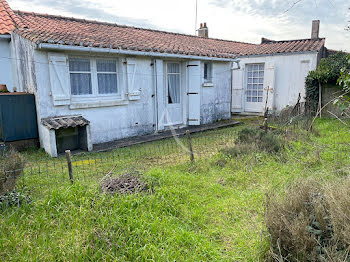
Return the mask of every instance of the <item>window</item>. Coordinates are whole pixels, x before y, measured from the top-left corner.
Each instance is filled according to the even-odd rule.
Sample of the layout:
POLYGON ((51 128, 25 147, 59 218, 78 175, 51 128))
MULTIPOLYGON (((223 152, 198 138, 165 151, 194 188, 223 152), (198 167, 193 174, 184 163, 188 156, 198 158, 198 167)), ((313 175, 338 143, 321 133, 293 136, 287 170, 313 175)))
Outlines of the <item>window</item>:
POLYGON ((118 94, 117 60, 94 59, 70 58, 69 61, 70 78, 71 86, 71 95, 99 95, 114 94, 118 94))
POLYGON ((212 64, 210 63, 204 63, 204 81, 207 82, 212 82, 212 64))
POLYGON ((97 60, 97 72, 98 86, 98 90, 99 94, 109 94, 118 93, 117 80, 117 76, 116 61, 112 60, 97 60))
POLYGON ((71 91, 72 95, 85 95, 92 94, 91 70, 90 61, 91 60, 85 59, 70 59, 69 62, 70 77, 71 87, 71 91))
POLYGON ((250 64, 252 65, 247 65, 247 86, 246 101, 249 102, 263 102, 263 93, 264 73, 264 64, 250 64))
POLYGON ((168 104, 176 104, 180 103, 180 64, 176 63, 168 63, 167 66, 167 78, 168 98, 168 104))

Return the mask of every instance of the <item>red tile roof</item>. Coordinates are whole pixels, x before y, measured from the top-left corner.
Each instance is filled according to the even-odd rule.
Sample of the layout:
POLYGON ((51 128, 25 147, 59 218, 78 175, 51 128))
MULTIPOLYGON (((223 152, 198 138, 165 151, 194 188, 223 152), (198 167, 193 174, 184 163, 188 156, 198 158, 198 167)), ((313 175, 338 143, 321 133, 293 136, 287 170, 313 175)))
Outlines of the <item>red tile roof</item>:
POLYGON ((263 44, 257 45, 253 48, 245 51, 247 52, 243 52, 239 55, 243 56, 246 55, 256 55, 271 54, 286 53, 305 52, 320 51, 325 44, 325 38, 319 39, 307 39, 295 40, 275 41, 271 40, 268 42, 264 42, 263 44))
POLYGON ((114 24, 80 19, 18 11, 13 12, 8 6, 5 0, 0 0, 1 6, 11 19, 7 18, 9 25, 2 27, 8 31, 14 30, 14 20, 18 26, 14 31, 27 39, 37 43, 45 43, 78 46, 106 48, 151 52, 223 58, 233 58, 237 56, 256 55, 296 52, 319 51, 324 45, 325 39, 311 40, 275 41, 266 39, 263 44, 259 45, 232 41, 200 37, 182 34, 125 26, 114 24))
POLYGON ((27 30, 23 29, 17 31, 24 37, 34 42, 81 46, 87 46, 130 50, 141 51, 182 54, 224 58, 231 58, 247 49, 254 47, 256 45, 245 43, 213 39, 181 34, 124 26, 113 24, 72 18, 15 11, 22 21, 28 28, 27 30))
POLYGON ((16 15, 9 6, 6 0, 0 0, 0 34, 9 34, 15 29, 16 25, 22 26, 22 24, 21 22, 16 15))

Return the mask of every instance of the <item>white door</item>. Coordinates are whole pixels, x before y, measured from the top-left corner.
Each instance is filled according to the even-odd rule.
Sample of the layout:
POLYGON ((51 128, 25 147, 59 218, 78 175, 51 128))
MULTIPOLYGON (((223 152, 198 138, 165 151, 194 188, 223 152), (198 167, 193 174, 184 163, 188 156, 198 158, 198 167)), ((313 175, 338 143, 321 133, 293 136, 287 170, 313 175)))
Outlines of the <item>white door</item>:
POLYGON ((232 70, 232 105, 231 112, 234 113, 238 113, 242 112, 243 108, 242 104, 243 86, 243 71, 242 69, 232 70))
POLYGON ((166 125, 176 125, 183 124, 182 104, 182 100, 181 75, 181 70, 180 63, 174 63, 170 62, 166 64, 166 86, 165 84, 166 92, 166 111, 167 111, 165 115, 166 119, 165 118, 166 125))
POLYGON ((192 61, 187 64, 188 75, 188 90, 187 94, 188 100, 188 125, 200 125, 200 106, 201 100, 200 102, 201 76, 200 61, 192 61))
POLYGON ((264 64, 246 64, 246 71, 245 94, 245 112, 253 112, 260 113, 264 112, 264 106, 265 104, 263 100, 264 96, 264 64))

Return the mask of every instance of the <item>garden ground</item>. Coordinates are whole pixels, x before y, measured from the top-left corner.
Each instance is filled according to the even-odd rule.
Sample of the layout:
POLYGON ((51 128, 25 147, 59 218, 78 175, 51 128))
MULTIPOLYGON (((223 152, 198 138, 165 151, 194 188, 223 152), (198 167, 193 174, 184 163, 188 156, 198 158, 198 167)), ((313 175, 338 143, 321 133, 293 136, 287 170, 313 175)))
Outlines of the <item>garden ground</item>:
MULTIPOLYGON (((19 188, 31 196, 33 200, 30 204, 19 207, 2 209, 0 216, 1 229, 0 236, 0 260, 5 261, 138 261, 262 261, 270 248, 269 237, 264 224, 264 212, 266 196, 269 192, 284 192, 285 188, 300 178, 313 177, 325 181, 344 177, 350 175, 350 133, 348 127, 336 120, 321 119, 315 122, 314 133, 294 136, 280 153, 272 154, 257 152, 251 152, 236 157, 213 150, 233 146, 224 142, 232 136, 242 127, 230 128, 211 132, 220 136, 205 141, 206 151, 192 163, 188 159, 188 154, 178 151, 159 152, 151 157, 147 154, 135 153, 134 157, 100 162, 99 166, 105 168, 99 175, 95 174, 98 169, 76 169, 81 166, 97 165, 96 159, 110 153, 93 154, 82 160, 74 159, 76 175, 87 179, 77 179, 73 186, 69 185, 65 169, 48 167, 59 165, 61 159, 49 159, 43 152, 31 151, 25 154, 28 160, 28 168, 36 170, 36 163, 46 161, 47 171, 45 176, 25 176, 19 183, 19 188), (121 195, 102 194, 98 185, 102 177, 115 165, 116 160, 119 164, 113 171, 113 175, 136 170, 141 173, 142 179, 148 183, 150 190, 139 194, 121 195)), ((118 151, 130 156, 135 152, 148 152, 148 144, 118 151)), ((194 138, 194 144, 200 146, 203 140, 194 138)), ((164 145, 168 141, 159 141, 157 145, 164 145)))

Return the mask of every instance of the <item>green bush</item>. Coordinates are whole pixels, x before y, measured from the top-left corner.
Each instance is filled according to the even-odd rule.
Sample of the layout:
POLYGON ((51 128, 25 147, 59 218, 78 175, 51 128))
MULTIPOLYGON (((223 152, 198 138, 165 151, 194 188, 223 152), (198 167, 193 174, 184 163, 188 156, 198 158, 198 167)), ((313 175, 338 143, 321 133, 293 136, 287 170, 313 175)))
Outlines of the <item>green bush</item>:
POLYGON ((326 58, 321 59, 320 64, 316 71, 310 71, 305 81, 306 91, 306 97, 307 109, 312 112, 316 112, 318 106, 319 94, 319 83, 323 84, 327 83, 331 85, 336 85, 339 78, 342 70, 346 69, 350 69, 350 65, 348 62, 348 58, 346 53, 342 52, 339 52, 335 54, 326 58))

